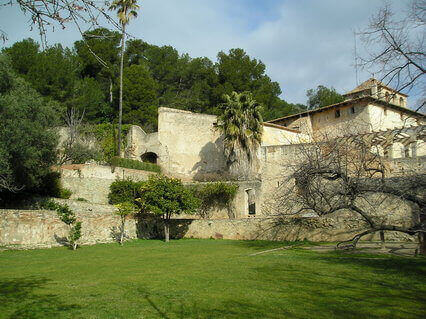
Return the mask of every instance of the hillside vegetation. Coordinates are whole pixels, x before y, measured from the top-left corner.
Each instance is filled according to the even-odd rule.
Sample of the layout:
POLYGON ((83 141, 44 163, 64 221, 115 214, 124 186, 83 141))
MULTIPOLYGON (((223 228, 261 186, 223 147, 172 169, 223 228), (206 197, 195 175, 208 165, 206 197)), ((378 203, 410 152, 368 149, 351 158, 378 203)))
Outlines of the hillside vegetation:
MULTIPOLYGON (((217 114, 223 95, 235 91, 239 92, 248 91, 252 92, 254 99, 263 106, 262 115, 267 120, 303 110, 305 105, 287 103, 279 97, 282 91, 278 83, 273 81, 266 73, 266 65, 260 61, 252 58, 242 49, 232 49, 228 52, 219 52, 215 62, 205 57, 194 58, 180 53, 171 46, 158 46, 147 43, 139 39, 127 40, 124 60, 123 99, 123 123, 140 125, 148 132, 156 131, 158 106, 169 107, 210 114, 217 114)), ((83 39, 75 42, 71 48, 65 48, 59 43, 42 50, 34 40, 30 39, 23 40, 2 51, 11 59, 14 71, 28 82, 43 96, 60 103, 64 109, 75 108, 83 112, 86 121, 91 123, 116 122, 118 106, 119 58, 120 33, 100 28, 83 34, 83 39)))

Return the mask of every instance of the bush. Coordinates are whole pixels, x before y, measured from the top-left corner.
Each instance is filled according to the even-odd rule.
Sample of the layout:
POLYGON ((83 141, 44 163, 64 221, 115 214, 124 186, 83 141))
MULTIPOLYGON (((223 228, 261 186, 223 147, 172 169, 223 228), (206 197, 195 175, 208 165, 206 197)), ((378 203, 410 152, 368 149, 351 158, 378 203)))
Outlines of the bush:
POLYGON ((178 215, 184 213, 189 214, 193 214, 199 206, 199 200, 183 185, 181 180, 165 176, 159 175, 151 175, 147 181, 143 183, 143 184, 139 191, 140 196, 136 201, 144 213, 151 213, 163 217, 166 243, 169 241, 170 233, 170 222, 172 215, 178 215))
MULTIPOLYGON (((117 137, 118 135, 117 128, 114 124, 106 123, 101 124, 84 126, 81 130, 81 134, 83 135, 95 137, 97 143, 100 147, 100 154, 98 154, 97 160, 108 163, 111 163, 112 158, 117 155, 117 137)), ((126 137, 128 132, 130 128, 130 125, 126 124, 122 126, 122 133, 123 149, 125 149, 127 140, 126 137)))
POLYGON ((68 205, 64 204, 64 205, 57 203, 51 200, 49 200, 43 203, 43 208, 56 211, 60 219, 64 223, 69 226, 69 235, 67 239, 70 248, 74 250, 78 247, 77 241, 81 236, 81 222, 77 221, 75 213, 70 209, 68 205))
POLYGON ((58 197, 62 199, 69 199, 71 197, 72 193, 72 191, 68 189, 64 188, 62 188, 61 187, 60 192, 58 197))
POLYGON ((39 193, 40 195, 58 198, 64 199, 68 199, 72 196, 72 191, 68 189, 62 187, 60 181, 60 173, 58 172, 51 172, 43 178, 43 185, 45 185, 45 187, 42 192, 39 193))
POLYGON ((42 98, 28 83, 16 76, 11 69, 11 65, 4 54, 0 54, 0 174, 0 193, 12 192, 25 192, 39 194, 44 190, 43 180, 50 172, 50 168, 56 161, 57 157, 56 150, 58 139, 56 132, 52 129, 58 122, 57 105, 42 98))
POLYGON ((127 202, 134 202, 136 198, 138 198, 139 191, 144 182, 136 182, 129 179, 125 179, 123 180, 117 180, 113 182, 110 186, 110 191, 108 195, 109 203, 112 204, 117 204, 127 202))
POLYGON ((159 173, 161 172, 161 168, 156 164, 143 162, 136 160, 129 159, 117 157, 113 157, 110 162, 112 166, 122 167, 127 168, 154 172, 159 173))
POLYGON ((81 143, 76 142, 72 145, 65 147, 62 156, 61 162, 69 162, 72 164, 83 164, 92 159, 98 161, 102 159, 102 156, 99 151, 81 143))
POLYGON ((238 189, 238 185, 234 183, 216 182, 211 182, 206 184, 200 185, 194 185, 190 187, 195 196, 201 201, 200 212, 201 217, 208 217, 209 210, 215 207, 220 208, 227 208, 228 210, 231 208, 232 202, 236 195, 238 189))

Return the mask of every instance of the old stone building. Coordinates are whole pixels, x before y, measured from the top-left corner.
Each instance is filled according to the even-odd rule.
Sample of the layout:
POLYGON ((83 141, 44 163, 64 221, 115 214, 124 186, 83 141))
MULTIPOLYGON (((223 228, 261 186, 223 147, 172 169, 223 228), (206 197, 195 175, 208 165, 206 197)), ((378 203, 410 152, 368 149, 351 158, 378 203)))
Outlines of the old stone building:
MULTIPOLYGON (((223 138, 216 128, 217 117, 168 108, 159 108, 158 132, 147 134, 139 126, 132 126, 127 137, 127 147, 123 156, 141 161, 157 163, 166 175, 182 179, 186 183, 201 183, 209 181, 231 180, 239 186, 232 209, 215 209, 207 219, 189 215, 176 221, 180 236, 201 238, 313 240, 328 241, 346 240, 365 226, 359 218, 339 215, 318 219, 314 225, 285 225, 278 230, 274 226, 274 220, 265 208, 273 195, 278 192, 284 176, 289 174, 288 167, 300 162, 302 150, 325 136, 349 141, 354 136, 363 136, 388 163, 392 174, 406 169, 425 173, 426 131, 423 114, 407 108, 407 96, 397 92, 374 79, 370 79, 346 94, 344 102, 284 117, 263 123, 263 133, 262 142, 255 155, 248 174, 236 175, 229 171, 224 154, 223 138)), ((73 192, 69 203, 84 222, 83 241, 89 243, 111 241, 109 229, 113 229, 119 221, 113 214, 114 208, 108 204, 109 185, 116 179, 130 178, 134 180, 145 180, 154 173, 122 168, 113 168, 96 164, 80 164, 76 165, 65 165, 60 168, 62 184, 73 192), (77 201, 82 198, 88 202, 77 201)), ((31 247, 56 245, 55 236, 63 230, 61 224, 53 212, 25 211, 5 211, 0 226, 0 245, 27 245, 31 247)), ((128 237, 150 238, 149 225, 142 230, 138 220, 131 219, 128 237)), ((395 216, 404 222, 412 220, 404 215, 410 208, 403 203, 396 203, 394 208, 395 216)), ((414 240, 404 236, 393 239, 414 240)))
MULTIPOLYGON (((263 215, 261 208, 267 194, 274 191, 283 173, 283 161, 290 159, 297 162, 299 148, 304 144, 313 142, 325 134, 329 137, 342 137, 357 134, 370 134, 375 136, 376 145, 382 154, 391 160, 411 158, 421 158, 426 155, 426 148, 424 144, 424 115, 407 108, 407 96, 395 91, 374 79, 370 79, 345 95, 345 101, 340 103, 305 112, 284 117, 263 123, 263 136, 261 145, 257 152, 255 161, 251 168, 254 173, 244 178, 233 177, 240 185, 240 190, 237 198, 234 217, 241 218, 263 215), (256 209, 249 212, 248 206, 254 201, 256 209)), ((160 165, 165 173, 188 182, 193 181, 226 180, 228 178, 222 138, 215 126, 217 120, 215 116, 167 108, 159 108, 158 132, 147 134, 139 127, 133 125, 128 136, 128 148, 125 156, 138 160, 155 162, 160 165)), ((423 169, 423 160, 419 162, 423 169)))

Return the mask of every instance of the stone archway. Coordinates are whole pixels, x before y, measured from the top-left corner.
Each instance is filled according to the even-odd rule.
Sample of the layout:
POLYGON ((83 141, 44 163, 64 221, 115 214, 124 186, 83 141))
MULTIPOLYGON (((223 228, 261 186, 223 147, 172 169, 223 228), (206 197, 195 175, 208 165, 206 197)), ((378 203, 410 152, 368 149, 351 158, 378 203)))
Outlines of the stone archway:
POLYGON ((142 162, 146 162, 150 163, 157 164, 158 156, 156 153, 152 152, 147 152, 143 154, 142 153, 141 158, 142 162))

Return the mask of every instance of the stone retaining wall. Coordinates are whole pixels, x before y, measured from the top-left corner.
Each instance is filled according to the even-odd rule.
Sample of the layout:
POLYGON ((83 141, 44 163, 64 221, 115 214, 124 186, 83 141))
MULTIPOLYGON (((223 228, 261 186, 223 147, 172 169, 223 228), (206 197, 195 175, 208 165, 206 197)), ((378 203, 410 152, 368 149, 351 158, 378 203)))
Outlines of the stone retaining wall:
MULTIPOLYGON (((64 239, 68 233, 69 229, 58 217, 56 211, 40 210, 6 210, 0 209, 0 246, 14 248, 36 248, 58 246, 63 245, 64 239)), ((80 241, 83 244, 93 244, 98 243, 113 242, 117 232, 117 228, 120 224, 120 218, 114 214, 115 207, 110 205, 100 205, 68 200, 56 200, 59 202, 68 204, 71 209, 76 213, 78 220, 82 222, 82 237, 80 241)), ((135 219, 128 219, 126 226, 126 233, 129 238, 137 238, 136 223, 135 219)))
POLYGON ((74 164, 70 165, 64 165, 56 168, 61 174, 61 182, 63 187, 71 190, 72 192, 71 199, 75 199, 82 198, 92 203, 107 204, 108 200, 109 187, 115 180, 128 178, 137 181, 147 180, 152 173, 146 171, 116 167, 105 166, 93 164, 74 164))
MULTIPOLYGON (((207 238, 224 239, 247 240, 279 240, 296 241, 307 240, 317 242, 331 242, 349 240, 354 236, 367 228, 362 221, 357 219, 341 221, 328 218, 306 218, 302 220, 292 221, 286 222, 276 218, 246 218, 248 219, 220 220, 182 220, 174 222, 180 225, 181 232, 184 224, 186 224, 185 238, 207 238)), ((416 237, 396 232, 386 232, 385 235, 387 241, 416 241, 416 237)), ((379 240, 379 234, 372 235, 363 237, 363 240, 379 240)))
MULTIPOLYGON (((171 238, 203 238, 253 240, 284 240, 337 241, 350 239, 355 234, 366 228, 362 221, 354 216, 337 216, 330 218, 308 218, 289 220, 281 220, 277 218, 216 219, 174 219, 171 228, 171 238)), ((15 248, 36 248, 58 246, 62 245, 68 232, 67 226, 58 219, 56 212, 44 210, 0 210, 0 247, 15 248)), ((113 242, 120 224, 120 218, 114 214, 115 207, 108 205, 96 205, 74 201, 62 201, 67 203, 76 213, 78 220, 82 221, 82 233, 81 244, 89 244, 113 242)), ((126 224, 126 238, 161 238, 163 229, 161 220, 150 217, 143 217, 138 219, 129 218, 126 224)), ((416 237, 394 232, 386 232, 386 239, 390 241, 415 241, 416 237)), ((378 240, 377 233, 375 236, 365 237, 366 240, 378 240)))

